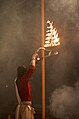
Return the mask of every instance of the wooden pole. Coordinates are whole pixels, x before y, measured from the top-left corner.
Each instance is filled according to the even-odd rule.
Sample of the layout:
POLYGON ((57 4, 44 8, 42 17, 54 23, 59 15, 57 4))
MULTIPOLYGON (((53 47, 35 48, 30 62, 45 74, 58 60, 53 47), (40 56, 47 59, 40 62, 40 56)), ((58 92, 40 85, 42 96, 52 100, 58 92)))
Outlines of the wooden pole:
MULTIPOLYGON (((42 119, 45 119, 45 61, 44 54, 44 50, 42 50, 42 58, 43 56, 42 65, 42 119)), ((41 25, 42 29, 42 47, 44 47, 44 0, 41 0, 41 15, 42 27, 41 25)))

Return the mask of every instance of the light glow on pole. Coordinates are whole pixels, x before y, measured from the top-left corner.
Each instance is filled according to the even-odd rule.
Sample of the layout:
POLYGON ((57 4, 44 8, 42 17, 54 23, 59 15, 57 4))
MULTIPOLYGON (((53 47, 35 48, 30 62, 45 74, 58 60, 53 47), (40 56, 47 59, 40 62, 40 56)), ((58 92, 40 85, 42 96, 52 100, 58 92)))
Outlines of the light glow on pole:
MULTIPOLYGON (((45 119, 45 61, 44 54, 44 50, 42 50, 42 58, 43 56, 42 63, 42 119, 45 119)), ((42 29, 41 28, 42 32, 42 44, 41 44, 43 48, 44 46, 44 0, 41 0, 41 19, 42 23, 40 24, 42 25, 41 27, 42 29)))

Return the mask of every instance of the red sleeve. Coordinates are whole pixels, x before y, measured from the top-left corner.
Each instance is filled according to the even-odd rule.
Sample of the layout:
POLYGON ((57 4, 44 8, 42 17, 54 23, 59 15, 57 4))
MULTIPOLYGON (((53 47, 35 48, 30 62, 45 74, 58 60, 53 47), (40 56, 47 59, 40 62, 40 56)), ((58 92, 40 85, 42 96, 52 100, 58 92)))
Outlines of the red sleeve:
POLYGON ((23 77, 25 79, 29 80, 29 78, 31 78, 33 73, 35 69, 36 68, 32 65, 30 65, 23 77))

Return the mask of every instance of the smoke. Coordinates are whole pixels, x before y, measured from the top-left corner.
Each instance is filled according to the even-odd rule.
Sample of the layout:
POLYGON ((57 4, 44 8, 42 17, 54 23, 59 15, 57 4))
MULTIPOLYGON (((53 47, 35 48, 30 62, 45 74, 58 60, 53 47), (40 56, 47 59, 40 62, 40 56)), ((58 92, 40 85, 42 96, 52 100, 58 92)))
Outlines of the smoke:
POLYGON ((51 20, 55 21, 56 24, 58 28, 57 28, 60 33, 62 36, 61 40, 62 39, 66 39, 66 45, 68 42, 69 44, 71 39, 71 42, 76 43, 79 43, 79 32, 78 34, 79 28, 79 21, 78 23, 79 19, 79 1, 77 0, 59 0, 61 1, 57 0, 51 0, 48 2, 47 0, 46 5, 46 19, 50 18, 51 20))
POLYGON ((12 73, 11 71, 12 67, 16 69, 17 65, 23 64, 26 63, 26 66, 30 61, 30 59, 36 48, 37 47, 38 49, 38 45, 40 45, 41 44, 37 41, 41 39, 37 38, 40 37, 40 33, 38 32, 39 28, 35 28, 41 25, 39 25, 37 26, 39 17, 37 20, 37 23, 34 18, 37 18, 34 16, 40 15, 35 11, 38 11, 39 5, 35 4, 30 1, 30 2, 25 1, 27 0, 19 1, 20 0, 13 2, 15 1, 11 1, 7 0, 9 1, 0 2, 1 4, 1 8, 2 12, 0 14, 0 66, 2 69, 3 70, 2 73, 4 76, 5 78, 5 71, 4 67, 11 73, 12 73), (30 12, 32 12, 34 13, 30 15, 30 12), (38 35, 34 34, 36 33, 36 30, 38 35), (32 9, 30 8, 33 7, 32 9), (32 45, 31 43, 32 41, 32 45), (16 62, 15 60, 16 58, 16 62), (32 49, 34 50, 31 50, 32 49))
MULTIPOLYGON (((24 0, 16 0, 18 1, 10 0, 1 0, 0 3, 0 78, 1 76, 0 85, 0 103, 3 104, 3 103, 9 105, 9 102, 11 102, 10 105, 14 103, 15 105, 15 96, 13 97, 15 90, 13 90, 13 81, 16 75, 15 73, 16 71, 16 67, 21 64, 23 64, 28 65, 30 61, 31 57, 31 56, 38 47, 40 47, 41 41, 41 4, 40 0, 28 0, 30 1, 24 0), (12 97, 13 98, 8 99, 8 95, 9 93, 11 98, 12 97), (7 88, 5 87, 8 86, 7 88)), ((49 58, 48 60, 48 67, 46 68, 48 72, 47 73, 47 79, 52 79, 53 77, 53 80, 48 80, 49 88, 47 88, 48 93, 47 98, 49 94, 49 90, 52 88, 52 84, 54 88, 57 87, 61 86, 63 83, 67 82, 66 84, 73 82, 74 81, 69 81, 68 77, 67 80, 65 79, 67 75, 71 75, 69 71, 74 67, 70 65, 74 63, 72 62, 78 60, 78 47, 74 46, 74 49, 71 44, 73 40, 78 44, 79 42, 79 14, 78 9, 79 11, 78 4, 78 0, 46 0, 45 13, 47 19, 46 22, 49 18, 49 20, 53 19, 55 22, 56 27, 57 25, 58 33, 60 30, 60 36, 61 34, 63 38, 59 39, 64 39, 63 42, 67 43, 68 40, 69 45, 67 44, 68 45, 70 49, 72 46, 72 51, 70 50, 69 52, 68 46, 65 50, 61 56, 53 59, 53 61, 51 56, 51 62, 49 58), (76 47, 77 56, 76 54, 74 57, 74 53, 76 47), (53 74, 52 72, 53 69, 53 74)), ((34 97, 34 102, 36 103, 40 103, 41 94, 38 95, 39 89, 40 91, 41 85, 40 80, 38 80, 38 75, 35 80, 34 79, 32 84, 34 97), (37 93, 36 91, 35 89, 37 89, 37 93)), ((63 86, 59 91, 61 90, 65 92, 69 97, 71 99, 70 94, 78 91, 78 84, 74 84, 74 88, 72 87, 63 86)), ((39 75, 39 79, 41 79, 40 71, 38 70, 39 75)), ((71 104, 75 99, 74 99, 69 103, 71 104)), ((69 101, 66 98, 67 102, 69 101)), ((63 110, 63 116, 65 111, 64 112, 63 110)), ((78 64, 77 62, 77 66, 78 68, 78 64)), ((57 93, 58 89, 56 89, 57 93)), ((57 99, 60 98, 59 96, 57 99)), ((63 94, 63 92, 60 93, 63 94)), ((51 102, 52 104, 52 99, 51 102)))
POLYGON ((60 18, 66 17, 64 18, 64 20, 67 20, 67 19, 69 20, 70 19, 70 20, 74 20, 75 18, 78 18, 78 0, 61 0, 59 1, 59 0, 51 0, 49 1, 49 4, 48 1, 47 2, 48 4, 47 4, 47 9, 49 7, 49 10, 51 12, 52 11, 52 14, 54 15, 55 13, 56 17, 58 17, 58 21, 60 18), (58 16, 59 16, 59 17, 58 16))
POLYGON ((57 89, 55 89, 51 95, 50 100, 50 111, 52 116, 53 114, 56 118, 65 119, 78 119, 79 117, 79 80, 78 83, 77 81, 75 85, 74 83, 74 87, 70 87, 65 85, 57 89))
MULTIPOLYGON (((2 0, 0 2, 0 39, 0 98, 0 104, 3 104, 4 101, 5 106, 10 105, 8 106, 16 105, 16 100, 14 86, 14 80, 16 76, 16 69, 21 63, 21 65, 25 64, 27 66, 29 65, 31 58, 32 55, 35 51, 40 45, 40 30, 39 32, 40 26, 40 14, 39 12, 40 6, 41 5, 34 1, 35 2, 24 0, 16 0, 18 1, 10 0, 5 1, 7 0, 2 1, 2 0), (9 93, 11 98, 8 99, 9 93)), ((2 111, 7 110, 3 108, 2 111)))
POLYGON ((61 42, 59 51, 59 55, 57 55, 57 59, 56 57, 54 62, 54 58, 50 58, 52 59, 51 64, 50 61, 47 68, 48 72, 50 70, 48 80, 49 78, 51 79, 50 82, 51 88, 53 84, 53 87, 61 85, 64 83, 65 84, 73 85, 76 79, 76 76, 78 76, 78 67, 79 62, 78 57, 79 45, 79 4, 78 0, 49 0, 51 1, 46 1, 46 16, 47 20, 49 18, 54 21, 54 25, 55 25, 59 34, 60 42, 61 42), (53 65, 50 69, 49 65, 50 65, 53 64, 53 65), (77 75, 74 74, 75 71, 77 75), (72 78, 72 82, 71 80, 72 78), (78 58, 75 58, 76 57, 78 58))

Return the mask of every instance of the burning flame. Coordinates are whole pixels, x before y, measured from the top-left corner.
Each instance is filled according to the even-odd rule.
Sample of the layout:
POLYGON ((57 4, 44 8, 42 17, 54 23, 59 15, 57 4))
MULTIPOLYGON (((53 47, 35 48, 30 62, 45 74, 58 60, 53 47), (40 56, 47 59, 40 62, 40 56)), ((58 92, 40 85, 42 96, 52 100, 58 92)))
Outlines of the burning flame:
POLYGON ((47 27, 46 36, 45 43, 44 47, 49 47, 56 46, 60 45, 60 40, 58 36, 57 29, 55 27, 54 29, 53 22, 51 23, 48 19, 47 23, 47 27))

